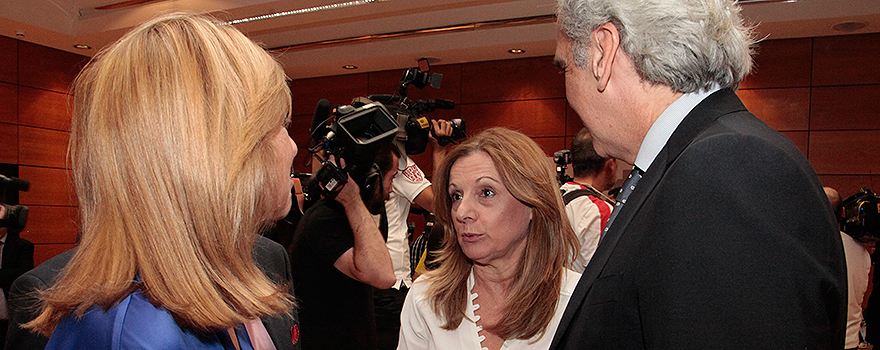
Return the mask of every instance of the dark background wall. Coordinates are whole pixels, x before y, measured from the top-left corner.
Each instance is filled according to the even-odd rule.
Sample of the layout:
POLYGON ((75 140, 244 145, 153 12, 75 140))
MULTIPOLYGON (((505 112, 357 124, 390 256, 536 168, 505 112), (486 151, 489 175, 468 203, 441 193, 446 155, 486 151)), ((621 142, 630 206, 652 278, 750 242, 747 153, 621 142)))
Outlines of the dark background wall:
MULTIPOLYGON (((825 185, 837 188, 843 196, 851 195, 863 186, 880 192, 880 154, 876 151, 880 142, 880 34, 857 35, 765 41, 759 45, 755 71, 743 83, 738 93, 750 110, 792 140, 808 158, 825 185)), ((70 113, 68 90, 71 82, 88 58, 0 36, 0 162, 19 166, 19 177, 31 181, 31 190, 20 194, 20 202, 32 209, 23 237, 36 243, 36 264, 73 246, 78 232, 75 204, 66 158, 70 113)), ((456 101, 456 109, 431 112, 430 118, 464 118, 470 135, 496 124, 517 129, 532 137, 549 154, 568 147, 571 138, 583 125, 566 103, 563 77, 552 64, 552 56, 434 66, 431 71, 444 74, 441 88, 410 89, 410 97, 416 99, 441 98, 456 101)), ((316 101, 326 97, 333 105, 350 103, 353 97, 394 93, 403 70, 388 71, 296 80, 291 81, 293 96, 293 121, 289 130, 300 149, 295 161, 297 170, 308 172, 305 161, 309 144, 308 128, 316 101)), ((414 158, 430 176, 432 164, 429 151, 414 158)))

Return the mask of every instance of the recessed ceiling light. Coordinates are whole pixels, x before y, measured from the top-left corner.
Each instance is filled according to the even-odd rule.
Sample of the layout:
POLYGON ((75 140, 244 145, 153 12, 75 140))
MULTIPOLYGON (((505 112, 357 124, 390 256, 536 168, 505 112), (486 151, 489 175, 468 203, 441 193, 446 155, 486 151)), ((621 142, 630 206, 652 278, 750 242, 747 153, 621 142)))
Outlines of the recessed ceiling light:
POLYGON ((15 31, 15 35, 19 37, 24 37, 26 34, 25 30, 22 30, 20 29, 15 31))
POLYGON ((862 21, 848 21, 844 22, 838 23, 832 26, 832 29, 839 31, 846 32, 850 32, 858 30, 863 28, 867 26, 867 23, 862 21))
POLYGON ((511 49, 507 51, 512 54, 521 54, 525 53, 525 50, 521 49, 511 49))
POLYGON ((91 49, 91 46, 82 44, 74 44, 73 47, 77 49, 88 50, 86 49, 91 49))
POLYGON ((353 65, 346 65, 342 67, 343 69, 352 70, 357 69, 357 66, 353 65))

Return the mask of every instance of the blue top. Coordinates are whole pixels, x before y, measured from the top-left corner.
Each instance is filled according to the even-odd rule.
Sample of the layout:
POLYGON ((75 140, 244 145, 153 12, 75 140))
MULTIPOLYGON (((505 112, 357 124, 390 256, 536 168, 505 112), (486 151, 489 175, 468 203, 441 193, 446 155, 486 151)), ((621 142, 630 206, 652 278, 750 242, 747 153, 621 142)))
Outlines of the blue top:
MULTIPOLYGON (((215 332, 201 333, 183 329, 174 321, 173 317, 165 308, 153 306, 140 291, 135 291, 115 306, 105 312, 100 307, 94 306, 88 309, 79 321, 72 315, 62 320, 56 328, 45 349, 111 349, 115 350, 128 349, 161 350, 234 350, 235 348, 226 330, 219 330, 215 332)), ((247 333, 243 326, 235 329, 241 350, 253 350, 247 333)))

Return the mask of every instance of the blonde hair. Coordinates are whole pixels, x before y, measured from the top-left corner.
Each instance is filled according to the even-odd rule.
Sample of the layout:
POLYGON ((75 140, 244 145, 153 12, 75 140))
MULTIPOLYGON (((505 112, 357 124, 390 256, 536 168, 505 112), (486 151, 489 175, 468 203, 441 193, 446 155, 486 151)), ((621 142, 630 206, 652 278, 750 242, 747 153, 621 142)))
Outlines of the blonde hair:
POLYGON ((503 315, 500 322, 486 329, 505 339, 529 339, 538 334, 544 335, 546 328, 554 314, 566 268, 571 262, 578 249, 577 239, 564 214, 564 207, 553 169, 545 154, 535 142, 522 133, 504 128, 496 127, 483 131, 451 150, 438 168, 435 186, 444 193, 435 195, 436 220, 444 226, 443 246, 439 255, 439 268, 428 273, 431 283, 428 293, 434 312, 446 321, 443 328, 451 330, 458 328, 464 316, 468 295, 467 282, 473 263, 463 252, 459 245, 451 214, 452 200, 446 192, 449 185, 449 172, 454 163, 462 157, 483 151, 492 159, 504 185, 515 198, 532 209, 533 217, 525 251, 518 265, 518 275, 503 305, 503 315))
POLYGON ((286 286, 273 284, 256 266, 251 255, 256 236, 277 214, 277 191, 288 191, 270 170, 278 151, 272 145, 271 134, 289 122, 290 94, 282 68, 272 57, 232 27, 203 16, 175 13, 144 23, 95 56, 74 82, 74 107, 69 150, 82 224, 80 247, 54 286, 41 295, 43 312, 26 326, 49 336, 61 319, 72 313, 79 318, 92 305, 108 309, 138 288, 152 303, 168 310, 182 327, 199 331, 227 328, 253 318, 288 312, 295 306, 286 286))

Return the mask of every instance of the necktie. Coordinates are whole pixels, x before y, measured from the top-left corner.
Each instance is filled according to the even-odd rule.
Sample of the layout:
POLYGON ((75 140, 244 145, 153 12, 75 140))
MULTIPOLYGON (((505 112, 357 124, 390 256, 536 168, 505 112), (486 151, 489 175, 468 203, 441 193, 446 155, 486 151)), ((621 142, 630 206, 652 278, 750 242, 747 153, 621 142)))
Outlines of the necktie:
POLYGON ((620 194, 616 197, 617 201, 609 219, 607 222, 602 234, 603 238, 624 204, 626 203, 628 197, 633 191, 637 183, 642 178, 643 171, 634 166, 629 176, 624 183, 620 194))

